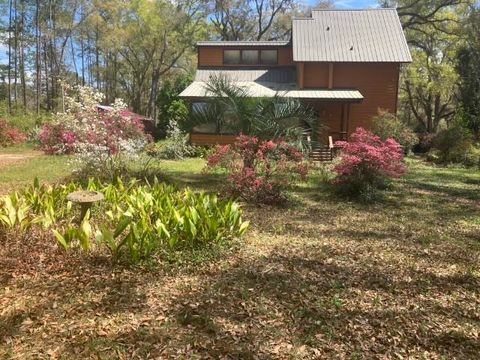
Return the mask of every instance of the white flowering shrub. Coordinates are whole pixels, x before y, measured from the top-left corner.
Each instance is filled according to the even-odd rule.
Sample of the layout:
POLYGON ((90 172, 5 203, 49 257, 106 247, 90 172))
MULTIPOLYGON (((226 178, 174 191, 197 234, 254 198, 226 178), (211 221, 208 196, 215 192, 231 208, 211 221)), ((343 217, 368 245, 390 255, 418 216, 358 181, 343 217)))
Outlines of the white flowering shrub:
POLYGON ((64 83, 66 94, 64 99, 65 111, 55 115, 53 121, 45 124, 40 131, 38 137, 43 150, 49 154, 71 154, 80 153, 84 154, 88 150, 92 151, 91 157, 96 156, 97 150, 102 149, 110 155, 114 155, 122 150, 122 142, 131 140, 145 143, 149 140, 144 131, 143 124, 138 120, 125 115, 126 104, 120 99, 115 100, 112 111, 103 111, 96 106, 103 100, 103 95, 89 87, 79 86, 71 87, 64 83))
POLYGON ((118 151, 112 153, 107 146, 85 143, 79 144, 77 151, 71 161, 77 173, 81 173, 84 177, 95 176, 104 179, 113 179, 128 173, 129 165, 134 164, 142 164, 144 160, 143 157, 143 150, 148 142, 141 139, 132 140, 119 140, 118 145, 118 151))

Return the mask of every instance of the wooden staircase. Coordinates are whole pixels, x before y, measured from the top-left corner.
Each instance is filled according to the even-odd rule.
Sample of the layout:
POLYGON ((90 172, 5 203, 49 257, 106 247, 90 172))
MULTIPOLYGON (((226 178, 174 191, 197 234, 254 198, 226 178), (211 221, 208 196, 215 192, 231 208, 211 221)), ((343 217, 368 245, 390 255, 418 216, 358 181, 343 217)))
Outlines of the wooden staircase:
POLYGON ((333 150, 334 148, 333 141, 331 136, 329 136, 329 144, 327 145, 318 145, 313 148, 310 157, 313 161, 324 162, 331 162, 333 159, 333 150))
POLYGON ((333 154, 332 150, 329 146, 323 145, 325 146, 319 146, 313 149, 310 155, 310 157, 313 161, 324 162, 329 162, 333 160, 333 154))

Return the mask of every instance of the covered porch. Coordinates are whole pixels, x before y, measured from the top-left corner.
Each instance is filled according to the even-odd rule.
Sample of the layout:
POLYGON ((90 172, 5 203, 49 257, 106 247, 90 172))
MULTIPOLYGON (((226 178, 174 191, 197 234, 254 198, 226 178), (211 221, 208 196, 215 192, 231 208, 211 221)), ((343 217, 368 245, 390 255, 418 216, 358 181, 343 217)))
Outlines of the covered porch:
MULTIPOLYGON (((321 125, 318 133, 315 137, 323 144, 327 144, 331 141, 347 140, 349 131, 350 108, 352 104, 363 101, 363 96, 358 89, 325 89, 297 88, 295 68, 291 67, 286 68, 225 70, 221 69, 198 69, 195 80, 179 96, 188 100, 192 107, 199 106, 215 95, 208 91, 207 83, 211 77, 223 76, 231 79, 233 84, 244 89, 250 98, 279 97, 298 99, 313 109, 321 125)), ((194 145, 228 144, 234 142, 235 134, 224 133, 207 126, 202 128, 196 128, 190 134, 190 142, 194 145)))

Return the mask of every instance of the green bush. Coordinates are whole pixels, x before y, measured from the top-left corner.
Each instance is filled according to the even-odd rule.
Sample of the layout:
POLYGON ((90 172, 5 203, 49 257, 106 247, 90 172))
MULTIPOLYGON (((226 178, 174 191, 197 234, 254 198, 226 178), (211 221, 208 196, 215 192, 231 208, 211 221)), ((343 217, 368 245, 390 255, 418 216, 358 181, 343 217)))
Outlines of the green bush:
POLYGON ((406 153, 412 150, 412 149, 419 141, 418 137, 412 129, 393 114, 386 112, 380 112, 379 115, 373 118, 373 132, 383 140, 387 140, 388 138, 392 138, 400 144, 406 153))
POLYGON ((437 134, 433 141, 433 149, 428 153, 427 158, 431 161, 441 164, 461 164, 467 166, 478 166, 480 163, 480 149, 475 144, 472 136, 469 131, 458 125, 442 131, 437 134))
POLYGON ((68 193, 81 189, 79 185, 73 182, 65 185, 40 186, 37 180, 33 185, 19 192, 15 192, 0 200, 0 230, 14 228, 24 231, 35 225, 52 232, 60 246, 66 249, 79 247, 84 250, 108 249, 114 259, 122 258, 134 263, 148 259, 156 254, 167 254, 179 251, 200 249, 220 244, 229 239, 242 235, 248 226, 248 222, 242 222, 240 205, 232 200, 220 200, 214 195, 194 192, 188 188, 181 191, 172 186, 156 181, 144 184, 134 180, 126 184, 119 180, 107 184, 91 179, 86 189, 101 192, 106 199, 90 212, 79 223, 75 218, 75 206, 65 199, 68 193))
POLYGON ((155 156, 164 159, 182 159, 188 157, 192 157, 196 155, 195 148, 189 144, 188 139, 188 135, 179 128, 178 124, 175 120, 171 120, 169 124, 167 130, 167 136, 166 140, 157 143, 150 147, 147 151, 151 156, 155 156))
POLYGON ((34 112, 23 109, 19 104, 14 110, 13 108, 13 113, 8 113, 7 102, 5 101, 0 101, 0 118, 6 119, 12 125, 22 131, 28 134, 32 131, 37 127, 50 120, 52 115, 43 111, 38 114, 34 112))

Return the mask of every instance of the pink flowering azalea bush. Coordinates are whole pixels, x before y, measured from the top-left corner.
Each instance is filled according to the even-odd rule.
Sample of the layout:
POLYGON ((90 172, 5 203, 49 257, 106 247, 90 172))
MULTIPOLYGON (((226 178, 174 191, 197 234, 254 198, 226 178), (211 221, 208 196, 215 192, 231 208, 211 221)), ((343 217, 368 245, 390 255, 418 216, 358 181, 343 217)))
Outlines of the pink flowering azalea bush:
POLYGON ((103 95, 87 87, 81 87, 71 88, 67 87, 68 94, 65 98, 65 112, 56 114, 53 121, 43 125, 38 136, 41 147, 47 154, 68 154, 77 153, 91 147, 97 151, 101 149, 110 154, 117 154, 121 149, 120 143, 127 141, 147 142, 148 138, 144 131, 143 123, 137 118, 125 116, 126 105, 121 101, 117 100, 112 106, 112 111, 107 112, 98 110, 97 105, 103 100, 103 95))
POLYGON ((404 173, 406 169, 403 160, 403 151, 399 143, 392 139, 388 139, 384 141, 379 137, 368 131, 362 128, 357 128, 355 132, 352 134, 349 142, 340 141, 335 143, 341 150, 338 162, 333 169, 336 174, 334 181, 335 186, 343 193, 368 200, 375 195, 377 190, 385 188, 388 184, 388 180, 392 178, 398 177, 404 173))
POLYGON ((5 147, 14 145, 19 144, 26 141, 27 137, 25 133, 18 129, 12 126, 4 119, 0 119, 0 147, 5 147))
POLYGON ((274 140, 264 141, 252 136, 240 135, 233 145, 217 145, 207 158, 207 170, 222 169, 228 173, 227 190, 231 195, 239 197, 249 202, 269 204, 277 204, 286 200, 285 189, 294 181, 299 179, 305 180, 308 172, 308 166, 302 153, 295 147, 282 140, 274 140))

